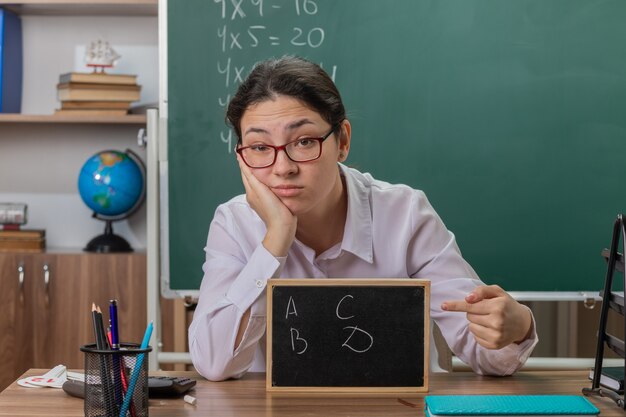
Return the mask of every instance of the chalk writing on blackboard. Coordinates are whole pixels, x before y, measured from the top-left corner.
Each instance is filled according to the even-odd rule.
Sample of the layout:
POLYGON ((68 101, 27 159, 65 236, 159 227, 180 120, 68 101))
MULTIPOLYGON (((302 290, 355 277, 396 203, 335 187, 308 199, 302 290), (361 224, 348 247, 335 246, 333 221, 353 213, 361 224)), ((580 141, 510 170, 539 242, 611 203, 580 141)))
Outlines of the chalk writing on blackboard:
POLYGON ((268 369, 266 384, 268 390, 325 390, 328 386, 335 390, 349 392, 372 388, 387 390, 427 391, 428 365, 429 282, 409 279, 306 279, 269 279, 267 295, 267 359, 268 369))
POLYGON ((305 339, 300 337, 300 335, 299 330, 292 327, 290 330, 291 336, 292 350, 298 354, 298 355, 302 354, 306 351, 308 347, 308 343, 305 339), (304 344, 301 350, 297 350, 296 347, 297 345, 301 345, 304 344))
MULTIPOLYGON (((374 344, 374 338, 372 334, 356 325, 344 326, 341 330, 349 332, 349 334, 343 343, 338 348, 346 348, 356 353, 364 353, 371 349, 374 344)), ((292 351, 299 355, 305 353, 308 348, 308 341, 302 337, 298 328, 291 327, 290 330, 292 351)), ((340 315, 340 308, 346 299, 351 299, 358 302, 352 294, 346 294, 340 299, 336 305, 335 312, 336 317, 340 320, 348 320, 354 318, 356 315, 346 316, 340 315)), ((289 296, 286 309, 285 319, 289 321, 291 315, 298 317, 296 306, 293 296, 289 296)), ((329 328, 328 331, 336 331, 339 327, 336 329, 329 328)))
MULTIPOLYGON (((238 53, 265 47, 276 48, 276 56, 288 53, 306 56, 306 50, 322 48, 327 42, 327 31, 321 26, 307 26, 311 20, 301 20, 318 14, 319 8, 316 0, 296 0, 286 3, 279 0, 213 0, 222 22, 215 32, 220 50, 216 64, 217 75, 222 79, 225 90, 218 93, 217 102, 220 108, 224 109, 229 103, 233 91, 245 78, 253 66, 240 65, 235 57, 238 53), (270 26, 269 14, 284 8, 294 23, 290 28, 270 26), (239 21, 247 23, 242 26, 239 21)), ((220 141, 226 145, 228 154, 233 152, 235 137, 231 129, 224 128, 220 133, 220 141)), ((337 65, 331 65, 327 70, 334 82, 337 72, 337 65)))
POLYGON ((296 316, 298 315, 296 309, 295 304, 292 297, 290 295, 287 307, 287 311, 285 316, 286 320, 290 314, 294 314, 296 316))
POLYGON ((371 334, 366 331, 361 329, 356 326, 348 326, 343 328, 344 330, 348 329, 352 329, 351 333, 347 340, 342 344, 342 347, 346 347, 351 350, 357 353, 363 353, 368 351, 373 345, 374 340, 371 334), (350 341, 354 335, 357 331, 361 333, 366 335, 370 340, 369 344, 366 348, 362 349, 357 349, 349 344, 350 341))
POLYGON ((354 317, 354 315, 346 317, 342 317, 339 312, 340 305, 341 305, 343 301, 347 298, 354 298, 352 295, 348 294, 341 299, 337 305, 336 311, 336 315, 339 319, 346 320, 354 317))

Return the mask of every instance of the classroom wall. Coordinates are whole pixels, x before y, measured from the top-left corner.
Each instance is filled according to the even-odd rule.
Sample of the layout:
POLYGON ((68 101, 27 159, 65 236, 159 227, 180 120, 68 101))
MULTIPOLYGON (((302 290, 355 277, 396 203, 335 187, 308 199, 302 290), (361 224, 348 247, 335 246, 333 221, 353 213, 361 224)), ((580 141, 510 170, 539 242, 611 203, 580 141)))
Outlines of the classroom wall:
MULTIPOLYGON (((145 159, 145 151, 135 144, 136 126, 96 128, 92 125, 59 125, 33 126, 22 124, 16 124, 9 126, 0 126, 0 201, 28 203, 28 222, 25 227, 46 229, 48 247, 82 248, 89 240, 104 231, 104 222, 91 218, 91 212, 82 201, 77 190, 78 173, 82 165, 90 155, 105 148, 122 149, 131 148, 145 159)), ((128 219, 113 223, 114 231, 127 239, 134 249, 146 249, 146 205, 128 219)))
MULTIPOLYGON (((24 202, 29 205, 29 219, 27 227, 47 229, 47 247, 82 247, 95 235, 103 232, 105 223, 91 218, 91 214, 78 195, 77 180, 80 168, 87 158, 99 150, 132 148, 145 162, 146 151, 138 147, 136 139, 139 125, 121 125, 31 124, 17 123, 0 125, 0 202, 11 201, 24 202)), ((82 64, 79 53, 87 43, 100 38, 108 41, 122 56, 118 67, 139 74, 138 83, 142 85, 142 103, 158 101, 158 29, 156 17, 84 16, 26 16, 22 17, 24 41, 24 76, 22 114, 52 114, 59 104, 56 98, 56 85, 60 74, 74 70, 78 62, 82 64)), ((146 211, 145 206, 130 218, 114 224, 114 231, 126 238, 135 249, 146 249, 146 211)))

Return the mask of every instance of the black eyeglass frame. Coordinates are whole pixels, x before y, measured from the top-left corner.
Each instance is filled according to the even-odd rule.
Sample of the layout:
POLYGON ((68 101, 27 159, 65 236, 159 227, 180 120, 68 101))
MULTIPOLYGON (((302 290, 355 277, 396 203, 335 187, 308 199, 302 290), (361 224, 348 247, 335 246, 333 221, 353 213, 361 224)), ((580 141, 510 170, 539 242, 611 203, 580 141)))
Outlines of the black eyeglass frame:
POLYGON ((323 142, 339 129, 342 124, 336 124, 326 135, 319 137, 303 137, 286 143, 286 144, 279 146, 264 144, 264 146, 274 149, 274 156, 271 163, 261 166, 253 166, 249 164, 243 154, 243 151, 258 145, 254 145, 243 147, 236 146, 235 152, 239 154, 246 165, 253 169, 258 169, 270 167, 275 163, 279 151, 283 150, 288 158, 292 161, 298 163, 309 162, 314 161, 320 158, 323 150, 323 142), (320 145, 317 157, 305 160, 294 160, 285 149, 291 144, 305 139, 307 140, 318 141, 320 145))

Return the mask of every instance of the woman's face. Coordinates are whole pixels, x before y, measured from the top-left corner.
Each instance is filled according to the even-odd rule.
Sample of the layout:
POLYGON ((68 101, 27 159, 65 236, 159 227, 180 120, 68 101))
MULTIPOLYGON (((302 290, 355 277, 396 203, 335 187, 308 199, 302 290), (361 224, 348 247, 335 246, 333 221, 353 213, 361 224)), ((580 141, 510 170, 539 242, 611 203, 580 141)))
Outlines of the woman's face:
MULTIPOLYGON (((321 156, 317 160, 305 162, 295 162, 289 159, 284 151, 278 151, 274 165, 264 168, 256 168, 251 170, 254 176, 273 191, 290 210, 294 215, 298 216, 318 210, 322 214, 335 199, 337 191, 341 196, 341 181, 338 173, 337 162, 345 159, 349 149, 349 123, 347 128, 343 125, 341 141, 334 132, 323 142, 321 156)), ((246 110, 241 120, 242 146, 261 144, 280 146, 300 138, 311 137, 323 137, 333 128, 317 112, 309 108, 301 101, 289 96, 278 96, 273 99, 264 101, 251 106, 246 110)))

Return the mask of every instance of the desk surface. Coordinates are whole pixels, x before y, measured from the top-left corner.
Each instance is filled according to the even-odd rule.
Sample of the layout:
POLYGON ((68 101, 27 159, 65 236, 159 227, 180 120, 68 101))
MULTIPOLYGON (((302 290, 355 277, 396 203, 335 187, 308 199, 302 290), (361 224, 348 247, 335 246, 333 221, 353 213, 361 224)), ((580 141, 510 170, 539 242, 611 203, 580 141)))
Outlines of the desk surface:
MULTIPOLYGON (((193 394, 197 399, 197 404, 193 406, 186 403, 181 399, 150 399, 150 417, 163 416, 175 417, 186 416, 232 416, 243 417, 262 416, 266 417, 283 416, 295 417, 300 416, 410 416, 423 415, 423 394, 403 394, 399 395, 385 394, 288 394, 266 393, 265 388, 265 374, 248 374, 243 379, 221 382, 210 382, 200 378, 193 394), (398 397, 417 405, 417 409, 398 403, 398 397)), ((469 372, 430 375, 430 394, 580 394, 583 387, 591 386, 587 377, 588 371, 548 371, 542 372, 521 372, 511 377, 482 377, 469 372)), ((14 382, 0 394, 0 416, 83 416, 83 401, 66 395, 62 390, 49 388, 38 389, 21 387, 14 382)), ((612 401, 606 398, 590 397, 591 401, 601 410, 601 417, 625 416, 624 412, 612 401)), ((198 378, 197 374, 190 372, 158 372, 162 375, 182 375, 198 378)), ((24 376, 44 374, 46 370, 34 370, 27 371, 24 376)))

